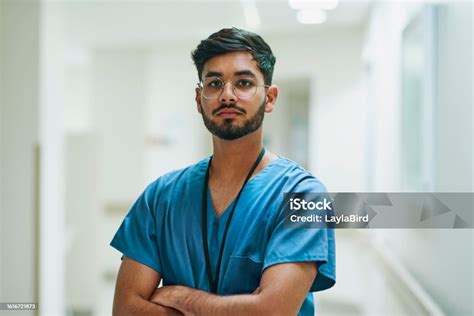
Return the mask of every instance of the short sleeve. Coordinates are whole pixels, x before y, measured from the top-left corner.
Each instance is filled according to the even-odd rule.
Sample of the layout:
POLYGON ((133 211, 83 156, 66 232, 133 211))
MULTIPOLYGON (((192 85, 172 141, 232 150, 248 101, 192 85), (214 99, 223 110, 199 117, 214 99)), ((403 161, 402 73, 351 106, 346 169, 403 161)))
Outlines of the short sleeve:
MULTIPOLYGON (((264 269, 276 264, 292 262, 313 262, 317 265, 318 271, 317 275, 311 287, 310 292, 314 292, 324 290, 332 287, 335 283, 336 278, 335 273, 335 237, 333 228, 309 227, 302 227, 285 225, 285 216, 282 207, 279 207, 277 219, 272 232, 270 238, 265 254, 264 265, 264 269)), ((327 195, 326 190, 322 184, 313 177, 300 183, 292 192, 320 192, 327 195)))
POLYGON ((155 221, 154 206, 154 197, 157 190, 158 190, 156 182, 149 185, 139 197, 123 221, 110 244, 114 248, 121 252, 126 256, 135 260, 151 268, 159 273, 162 273, 161 262, 160 263, 157 242, 157 226, 155 221))

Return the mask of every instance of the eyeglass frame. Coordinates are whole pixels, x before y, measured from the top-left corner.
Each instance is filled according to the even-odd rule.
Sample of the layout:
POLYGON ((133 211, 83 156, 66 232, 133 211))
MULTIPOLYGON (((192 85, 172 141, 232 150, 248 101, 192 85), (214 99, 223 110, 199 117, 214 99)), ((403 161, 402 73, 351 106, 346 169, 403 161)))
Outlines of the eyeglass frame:
MULTIPOLYGON (((235 91, 234 92, 235 87, 233 83, 234 81, 239 79, 240 78, 236 78, 232 80, 224 80, 218 77, 209 77, 205 79, 214 78, 215 78, 223 82, 222 90, 221 91, 218 95, 217 97, 213 98, 206 97, 203 92, 204 86, 202 78, 201 81, 197 83, 198 87, 201 91, 204 98, 210 100, 214 100, 219 98, 224 91, 225 87, 225 85, 229 82, 231 83, 232 91, 237 97, 237 95, 235 91)), ((272 85, 259 84, 255 84, 256 88, 260 86, 262 86, 266 88, 270 88, 271 86, 272 85)), ((247 100, 250 99, 256 95, 257 89, 255 89, 255 93, 251 96, 247 98, 243 98, 239 97, 239 99, 247 100)), ((243 78, 246 79, 248 78, 243 78)))

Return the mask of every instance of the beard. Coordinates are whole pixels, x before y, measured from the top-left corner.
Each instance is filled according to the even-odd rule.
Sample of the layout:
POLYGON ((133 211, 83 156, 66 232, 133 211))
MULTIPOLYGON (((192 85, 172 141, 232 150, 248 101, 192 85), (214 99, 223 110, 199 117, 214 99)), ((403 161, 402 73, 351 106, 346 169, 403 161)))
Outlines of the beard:
MULTIPOLYGON (((211 120, 205 113, 201 105, 201 111, 203 120, 206 127, 212 134, 222 139, 227 140, 235 140, 247 135, 255 131, 262 126, 263 121, 264 117, 265 109, 266 98, 259 107, 254 115, 247 120, 240 126, 235 123, 233 119, 224 119, 223 123, 219 124, 211 120)), ((232 108, 232 106, 227 106, 228 108, 232 108)))

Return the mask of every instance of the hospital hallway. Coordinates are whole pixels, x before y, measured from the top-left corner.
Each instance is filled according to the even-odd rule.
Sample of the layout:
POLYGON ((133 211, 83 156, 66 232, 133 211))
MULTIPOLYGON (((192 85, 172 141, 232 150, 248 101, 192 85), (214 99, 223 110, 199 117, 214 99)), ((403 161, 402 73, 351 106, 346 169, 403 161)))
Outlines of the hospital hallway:
POLYGON ((273 82, 280 89, 274 112, 264 114, 264 148, 297 162, 321 181, 330 193, 406 193, 408 203, 402 207, 417 221, 416 226, 389 225, 398 216, 382 206, 372 209, 389 219, 363 228, 336 228, 336 286, 314 294, 317 315, 392 316, 407 315, 474 316, 473 143, 473 2, 466 1, 241 0, 212 1, 206 0, 0 0, 0 315, 79 316, 111 316, 115 284, 122 254, 108 245, 133 204, 147 186, 165 173, 188 166, 212 154, 212 140, 196 107, 195 95, 199 79, 190 54, 203 38, 225 27, 237 27, 260 34, 271 47, 276 60, 273 82), (443 194, 428 217, 424 204, 417 203, 418 194, 443 194), (8 310, 9 303, 36 303, 40 307, 32 310, 8 310), (461 195, 471 200, 467 209, 456 199, 461 195))

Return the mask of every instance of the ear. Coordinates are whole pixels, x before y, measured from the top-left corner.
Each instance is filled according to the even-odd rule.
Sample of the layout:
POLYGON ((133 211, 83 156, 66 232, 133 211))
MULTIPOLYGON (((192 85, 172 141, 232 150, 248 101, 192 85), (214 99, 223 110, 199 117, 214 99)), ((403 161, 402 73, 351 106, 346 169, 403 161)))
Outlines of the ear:
POLYGON ((272 112, 277 100, 279 91, 277 86, 275 85, 273 85, 268 88, 267 89, 266 97, 267 99, 265 106, 265 112, 268 113, 272 112))
POLYGON ((197 109, 197 110, 201 115, 202 113, 201 96, 201 90, 198 88, 196 88, 195 90, 196 96, 195 94, 195 98, 197 109))

